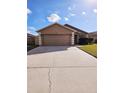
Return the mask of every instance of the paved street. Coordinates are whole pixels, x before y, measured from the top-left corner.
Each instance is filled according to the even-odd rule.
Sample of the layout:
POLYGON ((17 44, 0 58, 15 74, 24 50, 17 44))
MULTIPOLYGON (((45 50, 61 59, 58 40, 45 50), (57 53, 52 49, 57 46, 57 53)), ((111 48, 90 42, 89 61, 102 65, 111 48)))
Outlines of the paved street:
POLYGON ((27 67, 28 65, 28 93, 96 93, 96 85, 97 81, 96 74, 96 58, 95 58, 79 49, 77 47, 71 46, 43 46, 34 49, 28 52, 28 56, 27 58, 28 62, 27 67))

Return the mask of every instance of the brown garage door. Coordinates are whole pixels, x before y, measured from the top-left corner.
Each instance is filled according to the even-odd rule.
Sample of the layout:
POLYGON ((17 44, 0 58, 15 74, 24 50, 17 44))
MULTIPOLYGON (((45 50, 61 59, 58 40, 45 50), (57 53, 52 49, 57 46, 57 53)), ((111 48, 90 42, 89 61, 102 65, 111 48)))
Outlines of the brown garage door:
POLYGON ((58 45, 71 45, 71 36, 69 35, 44 35, 42 36, 43 44, 44 45, 49 45, 53 46, 58 45))

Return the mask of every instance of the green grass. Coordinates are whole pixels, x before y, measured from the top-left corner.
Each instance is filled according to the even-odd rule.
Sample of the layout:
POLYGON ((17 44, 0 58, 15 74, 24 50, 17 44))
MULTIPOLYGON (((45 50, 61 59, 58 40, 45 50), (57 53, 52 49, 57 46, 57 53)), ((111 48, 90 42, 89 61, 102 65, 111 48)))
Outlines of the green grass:
POLYGON ((89 45, 83 45, 79 48, 82 50, 90 54, 95 57, 97 57, 97 44, 93 44, 89 45))

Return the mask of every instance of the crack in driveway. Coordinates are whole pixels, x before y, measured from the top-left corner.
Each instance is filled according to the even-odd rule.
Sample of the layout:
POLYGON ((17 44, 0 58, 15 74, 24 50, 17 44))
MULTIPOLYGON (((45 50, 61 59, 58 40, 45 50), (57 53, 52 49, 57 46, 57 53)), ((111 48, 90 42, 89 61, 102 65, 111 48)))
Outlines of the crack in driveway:
POLYGON ((48 76, 49 88, 49 93, 51 93, 51 87, 52 83, 51 78, 51 69, 49 68, 48 76))

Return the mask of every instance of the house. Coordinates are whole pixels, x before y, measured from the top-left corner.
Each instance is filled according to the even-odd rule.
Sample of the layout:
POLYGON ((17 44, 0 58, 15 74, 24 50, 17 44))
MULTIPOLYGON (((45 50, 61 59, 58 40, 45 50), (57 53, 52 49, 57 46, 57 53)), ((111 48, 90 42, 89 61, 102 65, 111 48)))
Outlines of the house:
POLYGON ((88 33, 84 31, 79 29, 67 24, 63 25, 56 23, 53 24, 48 26, 37 31, 39 35, 39 45, 49 46, 49 45, 53 46, 60 45, 66 45, 64 46, 79 44, 82 42, 85 43, 88 38, 88 33))
POLYGON ((27 45, 35 45, 35 36, 29 33, 27 33, 27 45))
POLYGON ((90 38, 94 39, 92 41, 93 43, 97 43, 97 31, 95 31, 90 33, 89 34, 89 38, 90 38))
MULTIPOLYGON (((89 35, 88 37, 88 35, 89 33, 85 31, 75 27, 68 24, 63 25, 67 27, 68 27, 77 31, 77 32, 81 32, 77 35, 78 38, 76 40, 78 41, 76 42, 75 40, 75 44, 87 44, 88 42, 89 35)), ((76 37, 76 36, 75 34, 75 39, 76 37)))

